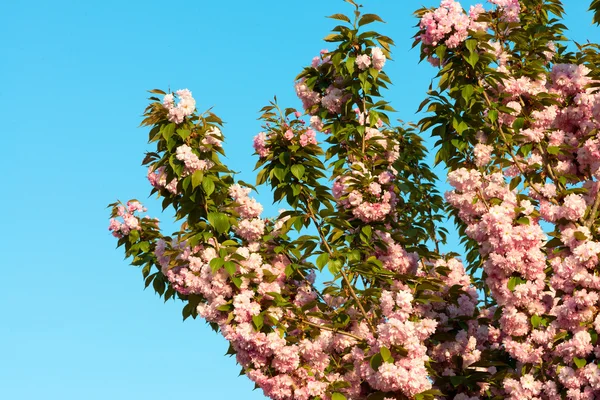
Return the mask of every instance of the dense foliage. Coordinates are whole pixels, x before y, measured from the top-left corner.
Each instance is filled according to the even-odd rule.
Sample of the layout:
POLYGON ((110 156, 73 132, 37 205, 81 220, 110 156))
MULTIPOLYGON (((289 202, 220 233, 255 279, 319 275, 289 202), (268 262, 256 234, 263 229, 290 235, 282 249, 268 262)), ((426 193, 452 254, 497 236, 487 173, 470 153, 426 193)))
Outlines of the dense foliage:
MULTIPOLYGON (((261 218, 262 206, 250 196, 253 186, 234 179, 234 174, 222 162, 222 121, 210 112, 198 113, 191 92, 186 89, 170 93, 154 90, 142 124, 150 128, 149 141, 157 147, 144 158, 153 191, 181 222, 180 230, 168 236, 161 232, 157 220, 140 215, 147 210, 136 200, 113 204, 110 230, 159 296, 184 300, 183 317, 202 317, 226 338, 245 374, 272 399, 600 399, 599 343, 600 322, 599 229, 600 128, 599 55, 597 44, 568 45, 561 19, 564 10, 559 0, 489 0, 493 7, 473 6, 467 12, 455 0, 442 0, 439 9, 418 9, 419 30, 415 37, 422 56, 440 70, 420 109, 428 113, 417 125, 394 126, 388 114, 394 111, 381 95, 391 82, 384 69, 394 41, 365 27, 382 20, 378 15, 361 13, 358 5, 348 0, 355 8, 352 18, 340 13, 330 16, 340 24, 324 39, 336 48, 322 51, 296 78, 296 90, 304 111, 279 106, 275 100, 262 109, 263 131, 255 137, 257 184, 271 187, 274 201, 286 207, 276 218, 261 218), (435 160, 448 168, 452 189, 443 199, 434 187, 437 179, 425 161, 426 151, 419 133, 430 130, 438 139, 435 160), (466 246, 465 267, 455 253, 441 255, 439 247, 449 232, 441 225, 449 214, 466 246)), ((591 8, 598 15, 600 2, 592 1, 591 8)))

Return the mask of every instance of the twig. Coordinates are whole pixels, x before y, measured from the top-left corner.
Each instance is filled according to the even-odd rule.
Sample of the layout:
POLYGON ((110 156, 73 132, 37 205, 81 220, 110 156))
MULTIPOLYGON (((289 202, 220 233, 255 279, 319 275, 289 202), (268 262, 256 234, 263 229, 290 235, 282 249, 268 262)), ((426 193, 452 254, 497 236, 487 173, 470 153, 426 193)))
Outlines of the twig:
POLYGON ((589 228, 591 227, 595 219, 596 214, 600 205, 600 191, 596 193, 596 197, 589 216, 585 224, 586 227, 589 228))
MULTIPOLYGON (((361 312, 366 321, 373 333, 376 333, 376 329, 372 324, 365 310, 358 297, 353 289, 351 284, 345 272, 340 267, 340 272, 344 281, 346 284, 351 295, 355 301, 361 312)), ((305 199, 307 204, 307 209, 310 217, 318 231, 322 242, 326 249, 330 257, 332 257, 333 253, 323 234, 319 224, 315 217, 311 207, 309 199, 305 199)))
POLYGON ((347 332, 338 330, 337 328, 334 328, 323 325, 318 325, 320 324, 313 323, 305 319, 301 319, 301 323, 302 322, 310 326, 312 326, 321 329, 326 330, 343 335, 353 338, 359 341, 364 341, 365 339, 347 332))

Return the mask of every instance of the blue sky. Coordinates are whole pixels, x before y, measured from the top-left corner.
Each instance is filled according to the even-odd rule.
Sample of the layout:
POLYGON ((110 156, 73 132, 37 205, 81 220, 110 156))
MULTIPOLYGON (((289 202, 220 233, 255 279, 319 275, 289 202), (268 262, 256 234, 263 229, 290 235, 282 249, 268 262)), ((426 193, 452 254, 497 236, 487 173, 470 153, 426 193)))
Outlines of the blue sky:
MULTIPOLYGON (((150 290, 144 291, 140 270, 130 267, 107 230, 107 204, 117 199, 146 198, 150 190, 140 163, 146 148, 146 131, 138 127, 149 88, 191 89, 200 110, 212 107, 227 123, 224 130, 229 164, 245 181, 254 181, 251 139, 260 129, 257 111, 276 94, 282 105, 300 107, 293 90, 293 78, 326 44, 321 41, 335 22, 323 17, 338 12, 351 12, 351 7, 339 0, 205 2, 183 0, 176 2, 141 1, 5 0, 0 5, 0 55, 0 118, 5 150, 0 166, 5 172, 0 199, 4 282, 0 296, 0 399, 156 399, 183 397, 202 399, 264 399, 245 377, 237 377, 239 369, 232 358, 224 357, 228 344, 200 320, 181 322, 181 303, 164 303, 150 290)), ((416 21, 410 15, 415 8, 438 5, 437 1, 362 0, 366 11, 380 14, 388 23, 377 28, 396 40, 395 59, 385 67, 395 84, 387 97, 398 111, 397 118, 416 121, 415 111, 435 71, 425 64, 418 65, 418 50, 409 51, 416 21)), ((588 1, 567 0, 568 25, 574 29, 570 36, 580 41, 597 37, 589 16, 584 13, 588 1)), ((266 191, 258 196, 272 215, 277 210, 266 191)), ((147 199, 150 215, 160 216, 158 202, 147 199)))

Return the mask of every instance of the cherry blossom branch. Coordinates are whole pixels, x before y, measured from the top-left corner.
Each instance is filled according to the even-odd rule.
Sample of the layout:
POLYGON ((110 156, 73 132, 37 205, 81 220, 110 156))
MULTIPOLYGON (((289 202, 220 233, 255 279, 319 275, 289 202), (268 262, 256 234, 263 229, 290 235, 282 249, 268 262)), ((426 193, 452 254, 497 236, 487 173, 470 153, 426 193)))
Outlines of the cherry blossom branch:
MULTIPOLYGON (((508 139, 507 139, 501 126, 498 124, 498 129, 501 137, 503 141, 507 148, 507 151, 511 158, 514 164, 520 172, 522 176, 524 176, 526 180, 529 184, 532 189, 540 196, 544 198, 546 197, 540 192, 530 178, 525 172, 525 171, 521 166, 518 160, 512 151, 512 147, 508 143, 508 139)), ((488 107, 491 107, 492 105, 491 101, 485 91, 482 91, 488 107)), ((557 204, 556 199, 549 199, 553 204, 557 204)))
POLYGON ((596 193, 596 197, 589 216, 588 217, 587 221, 585 221, 585 225, 588 229, 592 226, 596 216, 598 209, 600 206, 600 191, 596 193))
POLYGON ((325 325, 321 325, 314 323, 311 322, 305 319, 301 319, 301 322, 306 324, 307 325, 320 329, 326 330, 339 334, 353 338, 359 341, 364 341, 365 339, 350 333, 337 329, 338 328, 329 327, 325 325))
MULTIPOLYGON (((548 173, 554 182, 558 184, 559 186, 563 186, 557 178, 554 170, 550 164, 551 163, 546 163, 546 169, 548 172, 548 173)), ((540 152, 544 153, 544 151, 541 145, 538 143, 537 147, 540 152)))
MULTIPOLYGON (((346 274, 341 267, 340 272, 345 283, 351 295, 355 301, 372 332, 376 334, 376 330, 371 322, 363 306, 355 292, 346 274)), ((308 214, 310 218, 316 227, 322 242, 326 249, 330 257, 333 257, 333 252, 322 232, 320 225, 315 216, 312 209, 310 200, 305 198, 308 214)))

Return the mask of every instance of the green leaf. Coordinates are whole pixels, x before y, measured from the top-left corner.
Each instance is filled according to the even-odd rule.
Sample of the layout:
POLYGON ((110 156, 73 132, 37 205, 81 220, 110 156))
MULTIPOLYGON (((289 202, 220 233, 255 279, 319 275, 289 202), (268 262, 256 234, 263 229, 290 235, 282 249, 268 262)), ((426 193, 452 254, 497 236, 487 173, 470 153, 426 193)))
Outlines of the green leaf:
POLYGON ((578 358, 579 357, 574 357, 573 359, 574 363, 577 367, 579 369, 584 367, 587 363, 586 359, 578 358))
POLYGON ((445 55, 447 48, 445 45, 441 45, 439 46, 438 46, 435 52, 436 56, 441 60, 444 60, 445 55))
POLYGON ((532 325, 534 328, 538 328, 542 323, 543 318, 540 316, 536 315, 532 315, 530 320, 531 320, 532 325))
POLYGON ((466 61, 473 67, 475 67, 475 66, 479 60, 479 56, 478 53, 474 52, 470 54, 469 57, 465 57, 466 61))
POLYGON ((279 180, 279 182, 285 182, 286 170, 280 166, 278 166, 274 168, 272 172, 275 177, 279 180))
POLYGON ((140 232, 137 230, 131 230, 128 236, 129 236, 129 239, 130 243, 134 243, 138 241, 140 238, 140 232))
POLYGON ((217 272, 224 264, 226 262, 221 258, 214 258, 209 262, 209 266, 210 266, 213 273, 217 272))
POLYGON ((530 225, 530 219, 527 217, 522 217, 518 219, 517 218, 516 222, 521 225, 530 225))
POLYGON ((359 19, 358 24, 359 27, 364 25, 369 24, 375 21, 379 21, 380 22, 385 23, 378 15, 374 14, 365 14, 359 19))
POLYGON ((590 11, 594 12, 593 19, 593 23, 599 25, 600 25, 600 0, 594 0, 591 4, 589 10, 590 11))
POLYGON ((379 353, 377 353, 371 357, 370 361, 370 365, 373 370, 378 371, 379 367, 383 364, 383 358, 381 354, 379 353))
POLYGON ((513 291, 517 285, 523 284, 527 281, 519 277, 514 277, 514 276, 509 279, 507 286, 510 291, 513 291))
POLYGON ((186 129, 178 129, 176 132, 181 138, 185 140, 191 133, 191 131, 186 129))
POLYGON ((464 42, 469 52, 473 53, 476 48, 477 44, 477 40, 475 39, 470 39, 464 42))
POLYGON ((457 132, 459 135, 463 133, 464 131, 468 129, 468 125, 463 121, 462 121, 458 124, 457 124, 455 128, 457 132))
POLYGON ((294 176, 298 179, 301 180, 303 176, 305 171, 305 167, 302 165, 298 164, 291 166, 291 171, 294 176))
POLYGON ((451 384, 455 387, 457 387, 462 384, 465 380, 465 377, 463 376, 450 376, 450 380, 451 384))
POLYGON ((591 337, 591 341, 592 345, 596 346, 598 339, 598 333, 594 330, 596 329, 591 329, 587 332, 589 333, 591 337))
POLYGON ((380 350, 380 353, 383 360, 384 361, 388 363, 393 363, 394 360, 391 354, 391 352, 387 347, 383 346, 380 350))
POLYGON ((226 261, 223 265, 226 271, 230 276, 234 276, 236 274, 237 270, 236 264, 234 262, 230 261, 226 261))
POLYGON ((333 33, 328 35, 322 39, 327 42, 336 42, 344 40, 344 38, 342 35, 333 33))
POLYGON ((587 236, 582 232, 581 231, 577 231, 574 233, 574 237, 578 240, 582 240, 581 241, 587 240, 587 236))
POLYGON ((516 118, 512 125, 512 126, 515 131, 515 132, 519 132, 522 128, 524 125, 525 120, 521 117, 517 118, 516 118))
POLYGON ((167 125, 163 125, 161 129, 162 130, 162 134, 165 140, 169 140, 169 139, 173 134, 175 131, 176 125, 175 123, 171 123, 167 125))
POLYGON ((361 228, 361 232, 367 239, 371 239, 372 235, 372 229, 370 225, 366 225, 361 228))
POLYGON ((559 154, 560 150, 560 147, 558 146, 550 146, 546 148, 546 151, 550 154, 555 155, 559 154))
POLYGON ((352 21, 346 15, 337 13, 327 17, 328 18, 344 21, 349 23, 352 21))
POLYGON ((450 143, 460 151, 462 151, 467 147, 468 143, 463 141, 459 139, 452 139, 450 143))
POLYGON ((474 89, 472 85, 469 84, 462 87, 461 94, 463 98, 468 103, 471 97, 474 92, 474 89))
POLYGON ((194 172, 192 176, 192 186, 194 189, 199 185, 200 185, 204 178, 204 176, 203 171, 199 170, 198 170, 194 172))
POLYGON ((202 186, 207 196, 209 196, 213 193, 215 189, 215 185, 213 181, 210 177, 206 176, 202 181, 202 186))
POLYGON ((258 314, 260 315, 253 316, 252 319, 253 324, 258 332, 259 331, 263 326, 264 322, 264 318, 262 314, 258 314))
POLYGON ((228 231, 230 227, 229 217, 225 214, 217 212, 213 212, 208 214, 207 218, 210 224, 216 229, 218 233, 224 233, 228 231))
POLYGON ((342 394, 338 392, 332 393, 331 400, 347 400, 347 398, 342 394))
POLYGON ((329 270, 333 275, 337 275, 341 269, 342 265, 342 262, 339 260, 332 260, 330 259, 327 265, 329 270))
POLYGON ((328 262, 329 260, 329 254, 327 253, 322 253, 317 257, 316 264, 320 271, 321 271, 328 262))
POLYGON ((355 60, 357 60, 353 57, 349 57, 346 61, 345 64, 349 74, 351 75, 354 73, 355 69, 355 60))
POLYGON ((334 326, 336 328, 345 328, 351 321, 350 317, 346 314, 342 313, 335 316, 333 320, 334 326))

